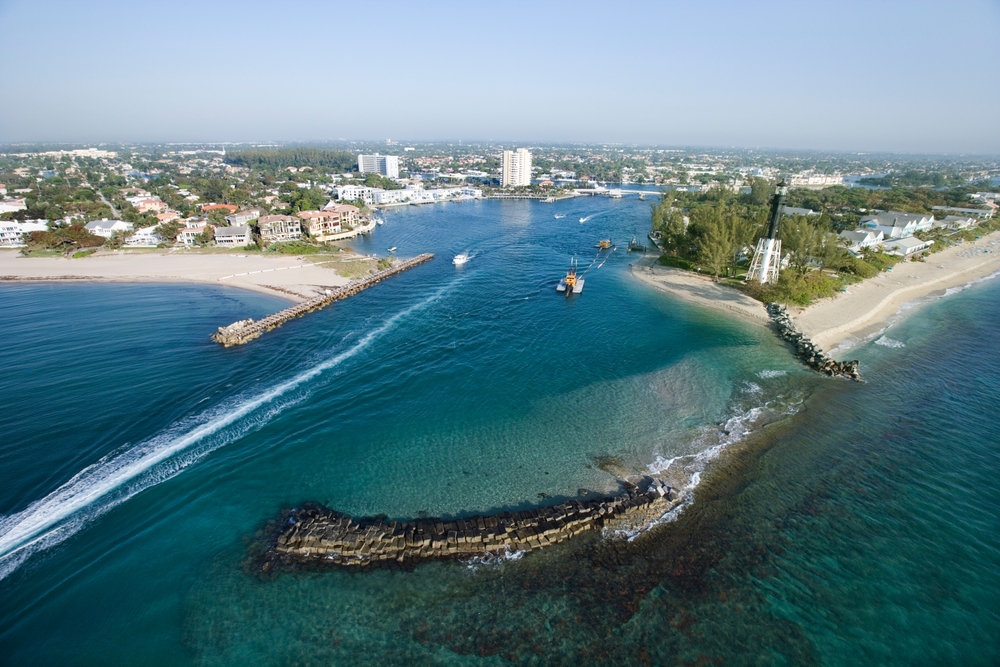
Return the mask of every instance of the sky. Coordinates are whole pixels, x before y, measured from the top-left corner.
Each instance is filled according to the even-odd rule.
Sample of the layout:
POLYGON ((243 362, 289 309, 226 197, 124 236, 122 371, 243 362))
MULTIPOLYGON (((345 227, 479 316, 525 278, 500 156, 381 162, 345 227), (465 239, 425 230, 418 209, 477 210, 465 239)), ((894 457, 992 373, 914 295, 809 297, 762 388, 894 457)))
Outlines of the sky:
POLYGON ((0 0, 0 34, 4 34, 3 84, 0 88, 0 142, 236 142, 353 140, 632 143, 652 145, 943 153, 1000 154, 1000 0, 838 2, 833 0, 642 2, 536 2, 247 1, 147 2, 0 0))

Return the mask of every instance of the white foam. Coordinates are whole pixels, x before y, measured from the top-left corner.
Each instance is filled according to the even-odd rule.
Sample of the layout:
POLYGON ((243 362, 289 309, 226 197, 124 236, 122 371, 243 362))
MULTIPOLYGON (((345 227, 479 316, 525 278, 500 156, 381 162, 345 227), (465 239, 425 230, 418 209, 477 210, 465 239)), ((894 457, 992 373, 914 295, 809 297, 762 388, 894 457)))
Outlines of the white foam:
POLYGON ((762 379, 769 379, 783 376, 787 374, 787 371, 781 370, 763 370, 756 374, 762 379))
POLYGON ((754 394, 759 394, 763 393, 762 387, 756 383, 748 381, 744 383, 744 390, 749 393, 754 394))
POLYGON ((883 336, 874 341, 875 344, 878 345, 891 348, 902 348, 906 346, 903 342, 883 336))
POLYGON ((143 490, 170 478, 211 451, 234 441, 251 430, 258 428, 304 396, 280 403, 253 419, 245 419, 255 412, 324 372, 352 358, 410 314, 431 304, 460 282, 460 277, 426 299, 398 313, 364 336, 350 348, 329 358, 288 380, 252 397, 244 397, 171 426, 163 432, 137 445, 114 452, 85 468, 57 489, 20 512, 0 518, 0 580, 11 573, 30 555, 60 543, 94 519, 143 490))
POLYGON ((495 554, 491 552, 478 556, 475 556, 466 561, 466 565, 469 569, 476 570, 480 567, 485 566, 498 566, 507 562, 514 562, 520 560, 527 552, 523 550, 517 550, 505 545, 504 550, 495 554))

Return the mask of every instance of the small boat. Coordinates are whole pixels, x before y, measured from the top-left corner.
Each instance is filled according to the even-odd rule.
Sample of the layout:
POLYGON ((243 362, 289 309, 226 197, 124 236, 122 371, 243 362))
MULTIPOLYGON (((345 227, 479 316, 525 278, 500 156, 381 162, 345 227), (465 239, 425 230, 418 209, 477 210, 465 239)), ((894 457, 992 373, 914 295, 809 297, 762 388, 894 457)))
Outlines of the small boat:
POLYGON ((379 225, 380 226, 384 224, 384 220, 380 218, 379 217, 376 221, 377 225, 379 225))
POLYGON ((645 200, 645 195, 644 193, 640 193, 639 195, 639 199, 641 200, 645 200))
POLYGON ((628 245, 627 252, 645 252, 647 248, 643 245, 638 243, 637 236, 634 234, 628 245))
POLYGON ((612 241, 609 239, 603 239, 598 242, 594 247, 601 250, 605 250, 612 247, 612 241))
POLYGON ((389 247, 387 250, 390 252, 395 252, 397 249, 396 245, 392 247, 389 247))
POLYGON ((557 214, 553 217, 556 219, 561 219, 565 217, 565 214, 557 214))
POLYGON ((571 264, 565 278, 561 279, 556 289, 559 292, 565 292, 567 297, 571 294, 577 294, 581 293, 584 285, 584 278, 577 276, 577 262, 575 258, 571 260, 571 264))
POLYGON ((457 255, 453 258, 453 263, 457 266, 463 265, 468 262, 470 258, 467 252, 464 252, 457 255))

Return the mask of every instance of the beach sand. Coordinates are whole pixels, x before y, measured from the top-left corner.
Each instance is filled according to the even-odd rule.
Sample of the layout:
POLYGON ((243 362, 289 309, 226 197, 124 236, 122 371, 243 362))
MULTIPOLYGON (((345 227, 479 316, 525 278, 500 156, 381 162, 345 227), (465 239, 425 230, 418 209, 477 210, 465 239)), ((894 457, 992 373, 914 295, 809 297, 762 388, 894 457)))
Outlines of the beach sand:
POLYGON ((892 270, 860 283, 849 286, 847 292, 818 302, 804 309, 788 308, 799 329, 815 343, 833 354, 839 354, 883 330, 887 325, 887 321, 899 312, 904 303, 933 294, 943 294, 946 289, 962 286, 1000 271, 1000 232, 995 232, 975 242, 949 248, 939 253, 931 254, 922 262, 905 261, 898 264, 892 270))
MULTIPOLYGON (((898 314, 903 304, 929 295, 943 294, 945 290, 965 285, 1000 271, 1000 232, 995 232, 975 242, 953 247, 929 256, 922 262, 905 261, 898 264, 890 271, 849 287, 847 292, 825 299, 805 308, 789 307, 788 311, 799 329, 816 344, 832 355, 840 356, 852 347, 883 331, 891 318, 898 314)), ((763 304, 730 287, 713 282, 711 278, 682 270, 660 266, 655 258, 649 257, 632 266, 634 276, 658 289, 692 303, 725 311, 751 321, 765 323, 769 320, 763 304)))
MULTIPOLYGON (((302 301, 321 293, 326 289, 345 285, 350 280, 335 271, 339 259, 331 261, 307 255, 301 258, 291 255, 273 256, 245 253, 200 252, 195 250, 145 250, 103 251, 85 258, 69 259, 58 257, 21 258, 18 250, 0 250, 0 280, 62 280, 140 282, 192 282, 232 286, 284 297, 294 301, 302 301)), ((355 259, 359 256, 343 252, 343 260, 355 259)))
POLYGON ((728 313, 756 323, 765 324, 769 321, 769 317, 762 303, 731 287, 717 283, 710 277, 674 268, 659 265, 656 257, 647 257, 632 265, 632 275, 659 290, 695 304, 724 311, 728 313))

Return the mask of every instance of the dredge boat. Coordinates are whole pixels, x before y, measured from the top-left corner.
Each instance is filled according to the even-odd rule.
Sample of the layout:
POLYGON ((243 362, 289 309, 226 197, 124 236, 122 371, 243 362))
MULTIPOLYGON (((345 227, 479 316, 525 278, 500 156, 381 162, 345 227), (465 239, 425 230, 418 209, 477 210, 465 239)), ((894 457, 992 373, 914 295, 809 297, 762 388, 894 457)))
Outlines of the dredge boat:
POLYGON ((571 260, 571 264, 565 278, 561 279, 556 289, 559 292, 565 292, 567 297, 571 294, 578 294, 582 292, 584 285, 584 278, 577 276, 577 262, 575 258, 571 260))
POLYGON ((612 241, 609 239, 603 239, 598 242, 594 247, 601 250, 605 250, 612 247, 612 241))
POLYGON ((638 243, 637 236, 634 234, 628 245, 627 252, 645 252, 647 248, 643 245, 638 243))

